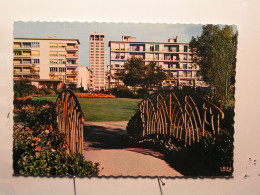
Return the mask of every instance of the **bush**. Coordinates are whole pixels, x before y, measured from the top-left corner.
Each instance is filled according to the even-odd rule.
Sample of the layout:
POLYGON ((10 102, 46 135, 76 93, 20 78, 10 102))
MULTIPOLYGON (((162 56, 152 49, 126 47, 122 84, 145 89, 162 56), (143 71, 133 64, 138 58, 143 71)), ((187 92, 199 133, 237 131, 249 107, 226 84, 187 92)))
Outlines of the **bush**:
POLYGON ((112 94, 116 96, 116 97, 123 98, 134 98, 135 96, 133 92, 131 90, 124 86, 118 86, 117 88, 113 88, 105 92, 108 94, 112 94))
POLYGON ((142 137, 143 127, 142 121, 141 118, 141 113, 138 109, 134 115, 129 121, 126 128, 127 133, 131 139, 138 139, 142 137))
POLYGON ((15 174, 30 175, 77 175, 81 176, 92 175, 97 175, 99 171, 99 163, 94 164, 90 161, 85 161, 83 155, 78 153, 72 154, 69 153, 69 148, 66 141, 66 135, 58 130, 56 120, 56 113, 54 109, 55 108, 53 103, 48 101, 34 101, 30 100, 20 101, 14 100, 15 110, 20 116, 25 125, 22 129, 18 128, 14 128, 13 140, 14 138, 13 147, 13 166, 15 174))
POLYGON ((137 93, 140 98, 144 98, 149 95, 149 91, 148 90, 144 88, 139 88, 141 89, 137 89, 137 93))

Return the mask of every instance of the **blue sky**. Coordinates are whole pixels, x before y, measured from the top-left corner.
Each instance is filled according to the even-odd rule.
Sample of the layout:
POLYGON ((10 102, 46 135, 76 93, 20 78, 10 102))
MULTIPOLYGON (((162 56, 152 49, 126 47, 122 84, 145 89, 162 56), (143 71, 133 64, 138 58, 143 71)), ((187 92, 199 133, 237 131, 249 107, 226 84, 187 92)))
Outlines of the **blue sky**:
POLYGON ((54 35, 58 38, 72 38, 79 39, 80 43, 79 52, 79 64, 85 66, 89 67, 89 32, 104 32, 106 35, 106 47, 105 62, 107 66, 109 63, 109 51, 108 42, 112 40, 117 41, 121 40, 123 35, 128 35, 136 37, 137 41, 167 42, 168 38, 173 38, 179 35, 179 42, 189 42, 192 36, 197 36, 201 35, 202 31, 202 25, 188 24, 160 24, 138 23, 97 23, 65 22, 14 22, 14 37, 35 38, 44 38, 48 35, 50 36, 54 35))

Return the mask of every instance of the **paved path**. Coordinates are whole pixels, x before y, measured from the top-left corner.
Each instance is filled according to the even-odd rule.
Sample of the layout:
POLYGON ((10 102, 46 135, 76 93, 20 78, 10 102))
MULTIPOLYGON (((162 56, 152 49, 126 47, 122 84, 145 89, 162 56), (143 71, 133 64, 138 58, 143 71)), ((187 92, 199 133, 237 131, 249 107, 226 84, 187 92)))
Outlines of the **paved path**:
POLYGON ((86 160, 90 160, 94 162, 99 162, 101 170, 99 175, 108 176, 168 176, 172 177, 177 176, 183 176, 167 164, 163 159, 164 155, 159 152, 154 152, 153 150, 140 148, 135 148, 127 146, 124 141, 127 139, 127 136, 125 128, 128 121, 119 121, 117 122, 88 122, 85 124, 84 135, 84 155, 86 160))

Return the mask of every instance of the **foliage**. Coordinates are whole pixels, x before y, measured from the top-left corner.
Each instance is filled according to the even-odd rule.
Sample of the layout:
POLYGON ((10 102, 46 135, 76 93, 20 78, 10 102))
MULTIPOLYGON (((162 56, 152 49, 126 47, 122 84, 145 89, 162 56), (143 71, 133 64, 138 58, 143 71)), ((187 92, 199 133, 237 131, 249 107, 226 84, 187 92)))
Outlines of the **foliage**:
POLYGON ((144 85, 146 89, 148 89, 152 87, 158 87, 158 85, 161 85, 162 81, 166 79, 167 76, 166 75, 161 66, 159 66, 154 62, 150 62, 145 68, 145 75, 143 83, 143 87, 144 85))
MULTIPOLYGON (((233 153, 234 145, 233 147, 234 138, 233 140, 234 128, 234 107, 223 107, 222 109, 225 115, 225 119, 221 120, 220 127, 221 128, 219 133, 213 134, 212 132, 206 131, 205 137, 201 137, 200 141, 184 147, 184 143, 179 142, 175 137, 160 135, 147 135, 143 136, 143 127, 142 123, 141 114, 138 109, 135 114, 128 123, 126 129, 127 133, 132 141, 139 142, 150 140, 152 139, 152 143, 157 143, 155 139, 159 139, 159 143, 170 143, 171 145, 166 147, 169 152, 169 148, 173 148, 176 146, 182 146, 183 148, 180 152, 187 151, 187 154, 191 152, 196 154, 200 160, 197 162, 202 162, 206 164, 211 169, 207 170, 210 175, 231 175, 233 172, 221 172, 220 167, 229 167, 233 169, 233 153), (171 138, 171 142, 169 142, 169 138, 171 138)), ((202 97, 207 97, 207 90, 206 92, 200 89, 189 88, 187 87, 182 90, 176 89, 174 91, 178 98, 181 104, 184 100, 185 95, 195 96, 202 97)), ((196 104, 202 107, 204 101, 200 98, 196 98, 196 104)), ((170 91, 165 90, 160 92, 165 97, 164 93, 168 93, 170 91)), ((172 159, 171 153, 167 156, 172 159)), ((214 102, 216 105, 218 103, 214 102)))
POLYGON ((113 88, 105 92, 105 93, 110 94, 112 94, 116 96, 116 97, 125 98, 134 98, 135 96, 133 92, 125 86, 120 85, 115 88, 113 88))
POLYGON ((149 91, 145 88, 141 88, 137 89, 137 91, 138 97, 143 98, 149 95, 149 91))
POLYGON ((141 113, 138 109, 136 112, 129 121, 126 128, 127 133, 131 139, 138 139, 142 137, 143 125, 142 127, 141 113))
POLYGON ((235 35, 232 30, 232 27, 228 25, 221 29, 218 25, 207 25, 203 27, 203 31, 201 36, 196 38, 193 37, 189 45, 194 55, 193 61, 200 66, 200 73, 203 77, 204 81, 208 83, 213 89, 216 99, 220 99, 225 101, 227 104, 227 102, 234 91, 235 77, 236 60, 237 42, 237 32, 235 35))
POLYGON ((97 175, 99 171, 98 163, 93 164, 91 161, 85 161, 83 155, 78 153, 72 154, 69 153, 69 149, 66 140, 66 134, 59 131, 57 127, 54 103, 47 101, 36 101, 28 100, 22 101, 14 100, 15 112, 20 115, 25 125, 23 128, 14 128, 14 132, 13 136, 14 140, 13 145, 13 166, 15 174, 32 175, 97 175))
POLYGON ((127 60, 124 66, 124 70, 119 71, 116 75, 117 75, 117 78, 121 79, 124 83, 124 85, 133 87, 134 91, 137 86, 148 89, 152 87, 158 87, 158 85, 160 85, 162 81, 166 79, 166 75, 163 70, 162 67, 157 65, 156 62, 151 62, 147 65, 146 66, 142 58, 131 57, 128 61, 127 60))
POLYGON ((14 90, 14 96, 15 98, 19 98, 31 95, 37 93, 38 91, 37 87, 33 85, 31 85, 29 80, 25 79, 21 79, 19 82, 15 83, 13 88, 14 90))

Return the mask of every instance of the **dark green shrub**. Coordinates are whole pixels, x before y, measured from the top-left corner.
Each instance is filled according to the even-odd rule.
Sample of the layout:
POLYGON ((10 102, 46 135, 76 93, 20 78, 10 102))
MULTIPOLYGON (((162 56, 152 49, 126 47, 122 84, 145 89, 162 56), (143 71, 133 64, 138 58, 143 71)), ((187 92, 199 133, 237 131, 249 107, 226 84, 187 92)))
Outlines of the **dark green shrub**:
POLYGON ((113 88, 105 92, 108 94, 112 94, 116 96, 116 97, 123 98, 134 98, 135 96, 133 92, 125 86, 118 86, 117 88, 113 88))
POLYGON ((139 109, 129 121, 126 128, 127 133, 131 139, 136 139, 141 138, 143 130, 143 126, 141 117, 139 109))
POLYGON ((149 95, 149 91, 145 88, 139 88, 141 89, 137 89, 137 91, 138 97, 143 98, 144 98, 149 95))

